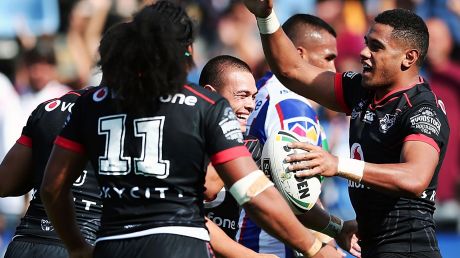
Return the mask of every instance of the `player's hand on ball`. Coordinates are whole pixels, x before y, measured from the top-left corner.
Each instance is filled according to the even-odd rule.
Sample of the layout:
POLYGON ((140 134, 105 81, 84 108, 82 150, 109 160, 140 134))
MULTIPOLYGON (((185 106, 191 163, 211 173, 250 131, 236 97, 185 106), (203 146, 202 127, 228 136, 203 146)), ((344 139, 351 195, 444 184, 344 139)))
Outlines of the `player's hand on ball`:
POLYGON ((335 238, 335 239, 337 243, 342 249, 346 250, 351 254, 356 257, 361 257, 361 249, 359 245, 358 244, 358 239, 356 236, 357 229, 357 225, 356 220, 347 220, 349 221, 345 221, 342 229, 340 233, 335 238))
POLYGON ((249 11, 251 12, 257 17, 265 18, 265 17, 269 16, 272 10, 273 6, 273 0, 244 0, 244 2, 249 11))
POLYGON ((286 158, 286 162, 290 162, 289 170, 296 172, 296 176, 301 177, 310 177, 316 175, 328 176, 328 177, 337 175, 338 158, 325 151, 322 147, 303 142, 294 142, 288 144, 288 147, 292 149, 301 149, 308 152, 303 153, 293 154, 286 158))

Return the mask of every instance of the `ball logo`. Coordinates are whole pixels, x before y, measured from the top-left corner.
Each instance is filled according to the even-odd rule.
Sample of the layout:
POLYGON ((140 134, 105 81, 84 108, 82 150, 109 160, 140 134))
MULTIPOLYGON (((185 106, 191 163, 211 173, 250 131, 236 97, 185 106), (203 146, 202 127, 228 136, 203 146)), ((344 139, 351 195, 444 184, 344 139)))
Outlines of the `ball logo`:
POLYGON ((360 144, 358 143, 353 143, 350 150, 351 153, 350 154, 352 159, 360 160, 364 161, 364 158, 362 149, 360 144))
POLYGON ((52 101, 45 105, 45 110, 49 112, 54 110, 55 109, 61 104, 61 101, 59 100, 56 100, 52 101))
POLYGON ((104 88, 102 88, 96 91, 93 95, 93 99, 95 102, 99 102, 103 100, 108 94, 108 90, 105 86, 104 88))

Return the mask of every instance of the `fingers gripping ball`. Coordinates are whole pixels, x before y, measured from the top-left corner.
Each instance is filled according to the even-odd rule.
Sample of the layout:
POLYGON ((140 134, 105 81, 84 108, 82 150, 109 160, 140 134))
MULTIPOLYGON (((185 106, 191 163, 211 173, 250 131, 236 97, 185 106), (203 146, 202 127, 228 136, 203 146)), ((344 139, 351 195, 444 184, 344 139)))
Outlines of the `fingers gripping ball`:
POLYGON ((288 169, 289 163, 285 162, 285 159, 288 155, 301 153, 306 151, 295 149, 291 149, 286 145, 290 142, 299 142, 298 138, 291 132, 280 130, 267 139, 262 152, 262 167, 264 171, 270 178, 289 205, 295 214, 301 214, 311 209, 315 204, 321 192, 321 188, 322 176, 315 176, 307 178, 301 178, 295 177, 295 173, 288 169))

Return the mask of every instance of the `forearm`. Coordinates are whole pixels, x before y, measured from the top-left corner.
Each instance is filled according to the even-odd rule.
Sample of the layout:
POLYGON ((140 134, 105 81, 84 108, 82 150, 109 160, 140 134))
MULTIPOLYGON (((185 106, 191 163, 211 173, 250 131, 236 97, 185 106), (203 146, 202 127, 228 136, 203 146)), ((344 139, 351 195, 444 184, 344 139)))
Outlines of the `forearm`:
POLYGON ((211 240, 210 243, 217 257, 222 258, 237 258, 250 257, 256 253, 252 250, 245 247, 239 244, 228 236, 228 235, 213 222, 206 218, 206 225, 209 231, 211 240))
POLYGON ((42 189, 41 193, 41 197, 48 216, 57 232, 69 251, 80 249, 87 244, 80 232, 80 230, 76 222, 76 218, 75 209, 73 201, 73 196, 69 190, 64 190, 57 192, 49 191, 42 189))
POLYGON ((304 227, 300 223, 295 217, 288 206, 274 187, 270 187, 260 194, 253 198, 249 202, 244 205, 246 211, 255 222, 270 234, 304 254, 313 245, 315 238, 309 230, 304 227))
POLYGON ((414 174, 412 166, 403 163, 391 164, 380 164, 366 163, 363 175, 361 182, 370 187, 383 192, 399 196, 413 197, 417 197, 421 195, 420 189, 424 189, 427 187, 420 187, 424 183, 418 178, 410 175, 414 174))

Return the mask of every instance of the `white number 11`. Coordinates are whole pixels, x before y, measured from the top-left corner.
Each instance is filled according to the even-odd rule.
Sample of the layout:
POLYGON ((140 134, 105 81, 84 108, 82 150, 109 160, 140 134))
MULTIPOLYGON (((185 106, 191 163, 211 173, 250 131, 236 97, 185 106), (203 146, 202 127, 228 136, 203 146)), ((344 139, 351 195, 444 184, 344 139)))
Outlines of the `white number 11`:
MULTIPOLYGON (((162 159, 163 128, 165 116, 155 116, 157 117, 142 118, 133 120, 134 132, 134 136, 142 138, 141 154, 139 158, 134 157, 134 170, 137 175, 154 176, 161 179, 168 177, 170 162, 162 159)), ((105 152, 103 156, 99 156, 99 174, 108 175, 127 175, 131 170, 131 157, 126 157, 123 155, 125 140, 125 125, 126 115, 113 115, 99 118, 98 130, 98 134, 106 136, 105 152)))

